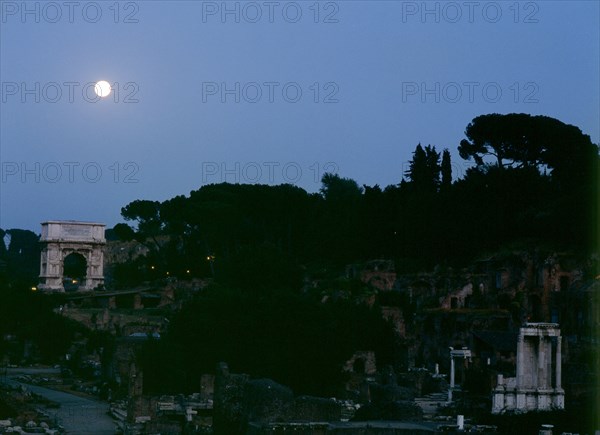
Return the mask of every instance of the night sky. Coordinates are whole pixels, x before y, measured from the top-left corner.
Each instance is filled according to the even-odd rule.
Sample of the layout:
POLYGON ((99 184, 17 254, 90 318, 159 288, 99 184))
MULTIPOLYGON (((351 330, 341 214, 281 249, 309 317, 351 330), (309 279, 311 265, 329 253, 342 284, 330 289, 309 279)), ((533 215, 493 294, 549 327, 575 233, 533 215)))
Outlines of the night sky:
POLYGON ((0 2, 0 27, 0 123, 1 167, 0 228, 27 228, 39 232, 41 221, 56 219, 99 221, 111 226, 120 221, 120 208, 135 199, 163 200, 198 189, 201 185, 225 181, 276 184, 291 182, 313 192, 318 191, 323 171, 335 171, 362 184, 383 186, 399 183, 417 143, 451 149, 455 176, 460 178, 466 167, 456 150, 467 124, 479 114, 520 112, 550 116, 579 127, 598 144, 600 132, 600 3, 596 1, 472 2, 341 1, 261 2, 145 1, 133 2, 0 2), (110 81, 114 91, 103 100, 95 96, 93 82, 110 81))

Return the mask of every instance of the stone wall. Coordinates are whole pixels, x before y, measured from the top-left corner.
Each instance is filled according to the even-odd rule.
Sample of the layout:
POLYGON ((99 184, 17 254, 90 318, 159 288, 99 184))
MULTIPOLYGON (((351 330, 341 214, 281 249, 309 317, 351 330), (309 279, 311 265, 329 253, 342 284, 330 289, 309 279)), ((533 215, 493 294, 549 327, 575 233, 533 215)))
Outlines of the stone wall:
POLYGON ((245 434, 250 426, 257 428, 261 428, 272 423, 291 422, 339 421, 341 417, 341 407, 339 403, 331 399, 303 396, 295 397, 292 390, 269 379, 250 380, 249 375, 231 374, 226 364, 222 363, 218 366, 215 381, 213 428, 215 435, 224 435, 245 434))
POLYGON ((406 327, 401 307, 389 306, 381 306, 382 317, 392 323, 394 330, 399 337, 404 338, 406 335, 406 327))
POLYGON ((343 371, 360 374, 371 375, 376 373, 377 369, 376 364, 375 353, 372 351, 358 351, 345 363, 343 371))

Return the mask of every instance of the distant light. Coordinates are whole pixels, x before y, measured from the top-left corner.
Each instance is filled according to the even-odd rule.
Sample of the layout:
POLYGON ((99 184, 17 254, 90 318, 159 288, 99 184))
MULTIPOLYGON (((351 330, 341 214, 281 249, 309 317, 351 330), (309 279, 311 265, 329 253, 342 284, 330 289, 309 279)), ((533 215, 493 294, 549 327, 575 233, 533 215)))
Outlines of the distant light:
POLYGON ((151 269, 155 269, 155 267, 153 266, 151 266, 151 269))
POLYGON ((185 270, 187 271, 185 272, 189 274, 190 272, 190 270, 185 270))
POLYGON ((94 89, 95 93, 100 97, 107 97, 111 92, 111 85, 107 81, 101 80, 96 83, 94 89))
POLYGON ((171 273, 167 271, 166 274, 167 275, 169 275, 171 273))
POLYGON ((32 292, 33 291, 37 291, 37 287, 31 287, 32 292))
POLYGON ((78 281, 74 279, 72 280, 72 284, 77 284, 78 281))

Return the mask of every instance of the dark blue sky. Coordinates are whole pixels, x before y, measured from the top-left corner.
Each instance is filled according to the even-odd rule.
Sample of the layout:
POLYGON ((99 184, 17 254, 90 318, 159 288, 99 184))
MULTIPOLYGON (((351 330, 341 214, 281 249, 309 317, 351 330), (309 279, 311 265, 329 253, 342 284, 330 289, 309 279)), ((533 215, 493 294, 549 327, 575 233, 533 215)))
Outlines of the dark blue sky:
POLYGON ((341 1, 337 2, 194 2, 190 1, 90 2, 16 2, 1 0, 0 59, 1 90, 0 140, 2 165, 0 227, 39 230, 39 222, 50 219, 98 220, 111 226, 120 221, 120 208, 135 199, 163 200, 215 182, 294 183, 310 191, 318 191, 323 170, 330 169, 364 184, 383 186, 398 183, 417 142, 452 150, 456 178, 467 167, 455 151, 467 124, 479 114, 522 112, 552 116, 580 128, 599 143, 600 11, 598 1, 474 2, 341 1), (107 79, 118 92, 96 103, 89 83, 107 79))

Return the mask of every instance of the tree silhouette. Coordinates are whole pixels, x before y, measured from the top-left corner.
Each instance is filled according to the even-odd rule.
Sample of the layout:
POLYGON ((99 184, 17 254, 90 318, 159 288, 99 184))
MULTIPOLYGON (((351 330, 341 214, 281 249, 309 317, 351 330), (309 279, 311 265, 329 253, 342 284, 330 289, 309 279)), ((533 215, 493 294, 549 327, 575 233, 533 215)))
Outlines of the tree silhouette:
POLYGON ((460 156, 467 160, 473 159, 478 166, 484 166, 486 157, 494 157, 499 168, 507 166, 516 167, 532 166, 537 167, 546 166, 552 170, 553 177, 565 180, 571 176, 579 180, 583 178, 589 179, 598 164, 598 146, 592 143, 589 136, 583 134, 579 128, 546 116, 532 116, 528 114, 496 114, 480 115, 470 122, 465 131, 467 138, 462 140, 458 148, 460 156))
MULTIPOLYGON (((156 201, 142 200, 136 200, 121 209, 121 214, 124 219, 128 221, 137 221, 137 226, 136 239, 141 243, 146 245, 150 249, 160 251, 161 245, 156 238, 162 232, 163 222, 160 215, 160 202, 156 201)), ((127 234, 126 230, 121 229, 122 233, 127 234)))
POLYGON ((330 203, 344 203, 349 204, 359 200, 363 190, 356 181, 348 178, 342 178, 336 174, 327 173, 323 175, 321 182, 323 183, 320 191, 326 201, 330 203))
POLYGON ((440 154, 436 151, 435 146, 428 145, 424 149, 419 143, 413 153, 413 158, 409 163, 409 168, 405 174, 410 181, 411 185, 415 191, 422 192, 433 192, 437 191, 440 181, 440 154))
POLYGON ((451 157, 448 149, 444 149, 442 155, 442 160, 440 170, 441 168, 441 187, 447 190, 451 186, 452 182, 452 176, 451 157))

